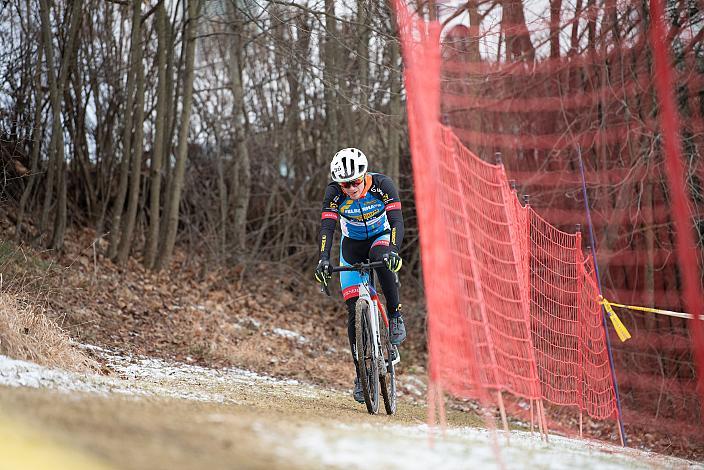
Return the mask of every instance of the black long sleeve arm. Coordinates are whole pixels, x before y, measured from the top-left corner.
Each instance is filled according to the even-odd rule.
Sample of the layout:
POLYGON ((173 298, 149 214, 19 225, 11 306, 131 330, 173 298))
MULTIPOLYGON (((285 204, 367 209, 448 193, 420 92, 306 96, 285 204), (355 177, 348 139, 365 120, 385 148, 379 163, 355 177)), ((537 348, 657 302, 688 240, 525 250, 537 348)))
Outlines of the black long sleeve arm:
POLYGON ((401 210, 397 209, 398 210, 391 210, 387 211, 387 216, 391 229, 391 244, 394 249, 398 254, 398 252, 402 243, 404 234, 404 222, 401 210))
POLYGON ((318 236, 319 248, 320 248, 319 259, 330 260, 330 253, 335 229, 337 223, 336 219, 322 219, 318 236))
POLYGON ((332 183, 326 187, 322 210, 321 224, 318 236, 319 255, 319 259, 324 260, 329 260, 333 237, 339 216, 339 212, 338 205, 342 196, 339 186, 332 183))
POLYGON ((388 221, 391 229, 391 245, 394 251, 398 252, 402 243, 404 234, 404 222, 401 207, 401 203, 398 191, 392 179, 384 175, 378 175, 378 184, 380 191, 379 196, 384 204, 388 221))

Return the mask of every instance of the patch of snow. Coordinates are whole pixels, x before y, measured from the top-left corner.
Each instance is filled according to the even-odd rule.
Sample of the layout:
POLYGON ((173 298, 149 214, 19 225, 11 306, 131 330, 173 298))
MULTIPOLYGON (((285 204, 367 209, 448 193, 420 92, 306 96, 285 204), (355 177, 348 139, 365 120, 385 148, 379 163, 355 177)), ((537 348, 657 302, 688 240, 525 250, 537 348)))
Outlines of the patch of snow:
POLYGON ((90 349, 103 358, 116 376, 106 376, 95 374, 82 374, 44 367, 31 362, 18 360, 0 355, 0 385, 15 387, 47 388, 67 393, 80 392, 104 395, 115 394, 138 397, 143 396, 171 398, 219 403, 230 402, 239 403, 243 388, 262 389, 263 393, 277 396, 290 395, 305 398, 316 398, 320 390, 295 380, 267 377, 248 370, 232 368, 218 370, 187 364, 166 361, 154 358, 125 356, 100 348, 84 345, 83 349, 90 349))
MULTIPOLYGON (((192 391, 162 386, 145 387, 141 384, 133 382, 142 374, 134 374, 134 370, 139 368, 138 364, 117 371, 127 380, 93 374, 82 374, 56 369, 47 368, 30 362, 17 360, 0 355, 0 385, 16 387, 49 388, 65 393, 76 392, 92 393, 106 396, 112 393, 130 396, 155 396, 205 401, 225 402, 225 398, 222 394, 214 393, 204 390, 192 391)), ((152 379, 160 375, 146 365, 145 374, 152 373, 152 379)), ((170 373, 162 372, 162 376, 170 373)))
POLYGON ((281 328, 275 328, 271 330, 276 335, 295 340, 300 343, 304 344, 309 342, 309 340, 298 332, 293 331, 281 328))
POLYGON ((114 352, 94 345, 87 344, 71 341, 72 344, 74 344, 80 349, 99 352, 102 353, 107 353, 114 354, 114 352))
MULTIPOLYGON (((600 442, 571 439, 552 435, 548 443, 541 441, 537 434, 519 431, 512 431, 508 440, 504 433, 469 427, 449 428, 445 430, 429 429, 427 425, 406 426, 389 424, 377 424, 338 425, 334 430, 311 426, 302 429, 293 443, 293 452, 299 452, 327 468, 367 468, 371 466, 394 469, 421 469, 432 468, 455 469, 480 468, 506 468, 595 469, 604 470, 630 468, 704 468, 701 464, 684 460, 631 449, 625 449, 600 442)), ((282 456, 291 450, 281 448, 278 453, 282 456)))
POLYGON ((102 393, 103 391, 99 386, 81 381, 79 375, 61 370, 48 369, 33 363, 25 361, 16 360, 0 355, 0 385, 16 387, 47 388, 52 388, 61 391, 78 391, 92 393, 102 393))

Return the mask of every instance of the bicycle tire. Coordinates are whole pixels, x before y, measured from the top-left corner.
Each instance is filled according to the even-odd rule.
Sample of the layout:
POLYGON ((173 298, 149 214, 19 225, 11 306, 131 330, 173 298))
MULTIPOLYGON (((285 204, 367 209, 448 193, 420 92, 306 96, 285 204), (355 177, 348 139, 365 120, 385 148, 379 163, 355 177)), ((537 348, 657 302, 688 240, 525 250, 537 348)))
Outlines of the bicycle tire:
POLYGON ((391 415, 395 414, 397 407, 397 396, 395 378, 395 367, 392 361, 391 352, 393 346, 390 343, 388 327, 382 318, 380 318, 380 335, 382 354, 382 362, 383 368, 379 368, 379 381, 386 414, 391 415))
POLYGON ((362 386, 366 406, 369 414, 377 414, 379 406, 379 378, 377 358, 374 355, 373 337, 369 325, 370 321, 369 306, 365 300, 359 299, 356 304, 355 311, 355 329, 357 356, 359 371, 359 375, 362 386))

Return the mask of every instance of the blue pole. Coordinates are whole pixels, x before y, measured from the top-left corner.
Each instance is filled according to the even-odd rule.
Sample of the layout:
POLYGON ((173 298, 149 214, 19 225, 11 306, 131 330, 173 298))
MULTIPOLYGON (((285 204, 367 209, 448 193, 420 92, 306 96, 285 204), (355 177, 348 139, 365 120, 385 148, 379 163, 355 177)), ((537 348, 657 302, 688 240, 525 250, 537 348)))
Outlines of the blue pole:
MULTIPOLYGON (((580 171, 582 184, 582 188, 589 230, 592 256, 598 284, 599 294, 603 295, 602 287, 598 264, 596 256, 596 243, 590 211, 589 201, 587 192, 585 176, 581 152, 581 146, 577 145, 577 151, 580 171)), ((607 345, 611 374, 614 385, 618 412, 618 422, 625 447, 627 444, 626 436, 623 424, 621 403, 618 385, 616 378, 612 350, 607 322, 607 314, 602 304, 602 319, 607 345)))

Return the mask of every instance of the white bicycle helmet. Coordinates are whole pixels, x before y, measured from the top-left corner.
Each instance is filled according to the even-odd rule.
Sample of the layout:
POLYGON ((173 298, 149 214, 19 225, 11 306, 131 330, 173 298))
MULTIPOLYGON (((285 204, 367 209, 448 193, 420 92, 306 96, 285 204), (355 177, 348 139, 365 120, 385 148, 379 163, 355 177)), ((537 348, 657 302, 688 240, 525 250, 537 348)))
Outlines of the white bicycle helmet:
POLYGON ((330 172, 333 181, 338 183, 350 181, 354 180, 362 176, 366 173, 368 165, 367 159, 363 152, 356 148, 346 148, 337 152, 332 159, 330 166, 330 172))

